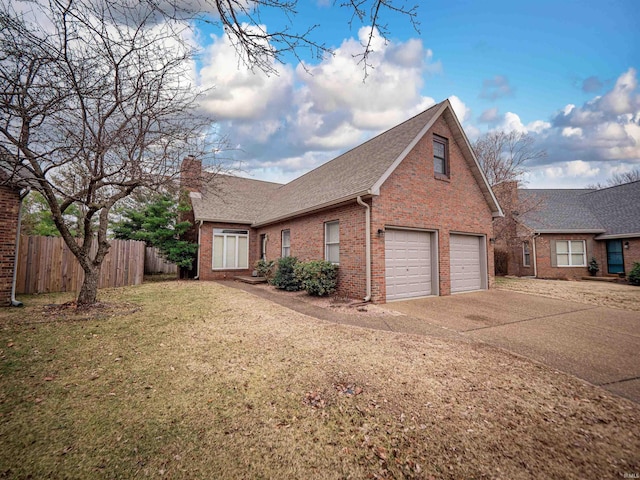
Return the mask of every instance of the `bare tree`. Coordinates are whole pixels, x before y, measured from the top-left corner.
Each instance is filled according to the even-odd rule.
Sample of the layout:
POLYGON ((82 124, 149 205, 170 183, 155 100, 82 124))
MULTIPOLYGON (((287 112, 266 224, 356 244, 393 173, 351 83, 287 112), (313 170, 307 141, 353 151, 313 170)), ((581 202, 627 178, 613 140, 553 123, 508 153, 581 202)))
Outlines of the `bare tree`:
MULTIPOLYGON (((305 24, 299 21, 297 14, 298 0, 198 0, 190 2, 179 0, 141 0, 157 11, 164 18, 205 22, 222 27, 245 65, 270 73, 277 73, 272 60, 283 62, 286 54, 292 54, 296 59, 301 60, 300 51, 309 51, 314 58, 320 58, 333 52, 316 34, 321 32, 320 24, 305 24), (270 32, 262 22, 262 16, 274 13, 284 21, 282 26, 270 32)), ((356 57, 363 66, 365 77, 370 66, 369 57, 372 50, 375 31, 386 40, 390 32, 384 20, 388 15, 398 15, 407 19, 415 31, 420 31, 417 16, 419 2, 414 4, 408 4, 406 0, 333 0, 333 6, 347 13, 349 27, 353 28, 356 23, 371 27, 368 37, 362 45, 362 52, 356 57)))
MULTIPOLYGON (((518 189, 527 170, 527 162, 546 157, 546 151, 535 149, 533 137, 525 133, 514 131, 508 132, 496 131, 486 133, 474 143, 473 148, 483 170, 506 216, 494 220, 493 225, 496 242, 496 259, 503 258, 503 268, 507 269, 507 258, 518 259, 518 253, 523 243, 531 234, 521 220, 525 216, 531 216, 542 207, 541 201, 531 196, 524 196, 519 194, 518 189)), ((501 263, 496 260, 496 267, 501 263)), ((496 273, 507 273, 504 271, 496 273)))
POLYGON ((640 181, 640 168, 637 168, 630 171, 614 174, 610 177, 603 183, 590 184, 586 186, 586 188, 593 189, 601 189, 615 186, 633 182, 640 181))
POLYGON ((477 157, 490 185, 493 186, 503 182, 514 181, 520 181, 522 176, 526 171, 526 163, 546 157, 546 151, 535 149, 534 138, 528 134, 516 131, 507 132, 501 131, 493 131, 481 136, 473 145, 474 150, 477 157))
POLYGON ((191 51, 182 39, 178 23, 160 24, 153 21, 154 10, 147 8, 79 0, 52 0, 46 3, 29 2, 30 10, 18 12, 9 1, 0 8, 0 166, 45 198, 57 228, 84 271, 84 280, 77 299, 79 305, 96 303, 99 271, 109 248, 107 233, 110 212, 114 205, 140 188, 156 188, 173 179, 182 156, 189 153, 202 155, 203 138, 210 121, 195 114, 197 97, 189 79, 191 51), (82 236, 78 241, 64 215, 73 207, 78 209, 82 224, 82 236))

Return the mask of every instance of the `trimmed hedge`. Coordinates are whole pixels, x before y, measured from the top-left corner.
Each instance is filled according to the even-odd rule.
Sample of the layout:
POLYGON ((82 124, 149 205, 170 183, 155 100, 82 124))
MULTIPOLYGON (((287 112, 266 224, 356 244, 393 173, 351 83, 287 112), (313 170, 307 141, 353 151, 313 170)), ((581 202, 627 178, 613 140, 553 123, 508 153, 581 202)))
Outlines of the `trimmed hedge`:
POLYGON ((303 263, 297 263, 294 268, 295 274, 303 289, 305 289, 309 295, 318 296, 323 296, 331 294, 336 291, 337 283, 337 279, 338 267, 330 262, 326 261, 316 260, 303 263))
POLYGON ((296 257, 284 257, 277 260, 277 268, 271 282, 276 288, 288 291, 298 291, 302 289, 301 284, 296 275, 294 270, 298 261, 296 257))

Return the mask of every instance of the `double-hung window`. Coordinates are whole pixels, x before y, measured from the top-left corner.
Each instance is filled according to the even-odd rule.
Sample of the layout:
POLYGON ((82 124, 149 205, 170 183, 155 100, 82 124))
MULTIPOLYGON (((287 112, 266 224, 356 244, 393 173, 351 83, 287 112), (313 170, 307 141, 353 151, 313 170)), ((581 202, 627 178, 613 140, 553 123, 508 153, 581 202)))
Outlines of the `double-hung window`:
POLYGON ((577 241, 563 240, 559 240, 555 242, 556 250, 556 258, 557 266, 566 266, 581 267, 586 266, 586 253, 585 242, 582 240, 577 241))
POLYGON ((434 174, 441 176, 449 176, 448 146, 448 139, 435 135, 433 137, 433 152, 434 174))
POLYGON ((335 264, 339 264, 339 248, 340 244, 339 235, 339 221, 334 221, 325 223, 325 260, 335 264))
POLYGON ((290 252, 290 230, 286 229, 288 230, 282 230, 282 246, 281 257, 284 258, 289 257, 291 253, 290 252))
POLYGON ((531 265, 530 262, 530 245, 529 241, 525 241, 524 243, 523 241, 523 266, 528 267, 531 265))
POLYGON ((248 260, 249 248, 248 250, 249 239, 248 230, 224 229, 214 229, 213 242, 212 269, 248 269, 248 260))

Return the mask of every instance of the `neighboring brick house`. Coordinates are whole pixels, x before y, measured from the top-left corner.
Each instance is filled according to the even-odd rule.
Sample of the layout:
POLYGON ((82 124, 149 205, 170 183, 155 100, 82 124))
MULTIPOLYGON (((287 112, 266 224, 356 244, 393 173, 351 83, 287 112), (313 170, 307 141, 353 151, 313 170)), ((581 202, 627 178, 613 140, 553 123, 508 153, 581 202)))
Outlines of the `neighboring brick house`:
POLYGON ((558 279, 579 279, 589 274, 587 267, 592 258, 596 258, 599 268, 598 276, 624 276, 629 273, 635 262, 640 262, 640 181, 597 190, 587 189, 519 189, 514 182, 493 187, 505 211, 505 218, 496 220, 496 224, 511 236, 512 241, 507 244, 501 239, 496 245, 496 250, 506 249, 508 257, 508 273, 514 275, 558 279))
POLYGON ((20 189, 9 184, 2 170, 0 170, 0 306, 7 306, 11 303, 11 298, 15 261, 16 246, 19 212, 21 200, 20 199, 20 189))
POLYGON ((491 287, 493 275, 492 219, 502 213, 448 99, 285 185, 222 175, 200 182, 200 162, 190 157, 183 162, 183 185, 189 189, 200 247, 197 270, 200 280, 219 279, 251 274, 255 262, 262 257, 271 260, 290 255, 302 260, 326 259, 339 265, 338 295, 381 301, 485 289, 491 287))

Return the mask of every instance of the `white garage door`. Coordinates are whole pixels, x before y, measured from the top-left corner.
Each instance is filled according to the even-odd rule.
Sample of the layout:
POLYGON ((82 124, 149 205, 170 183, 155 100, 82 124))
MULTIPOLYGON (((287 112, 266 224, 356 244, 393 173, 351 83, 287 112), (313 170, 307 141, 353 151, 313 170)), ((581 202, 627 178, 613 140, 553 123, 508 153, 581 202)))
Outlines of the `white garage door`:
POLYGON ((482 237, 467 235, 450 235, 450 267, 451 289, 452 293, 468 291, 479 290, 483 288, 483 278, 481 256, 483 242, 482 237))
POLYGON ((394 300, 431 295, 432 291, 431 244, 431 236, 429 232, 387 229, 385 235, 386 300, 394 300))

